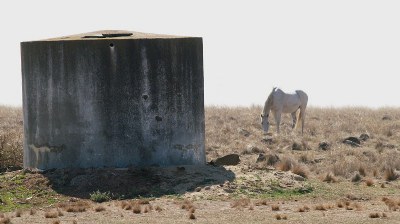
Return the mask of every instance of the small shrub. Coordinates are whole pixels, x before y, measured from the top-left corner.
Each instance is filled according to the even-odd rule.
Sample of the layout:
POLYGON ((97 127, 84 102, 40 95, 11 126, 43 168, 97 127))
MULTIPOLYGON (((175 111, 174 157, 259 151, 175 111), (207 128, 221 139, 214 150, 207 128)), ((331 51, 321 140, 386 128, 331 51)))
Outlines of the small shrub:
POLYGON ((100 192, 98 189, 97 191, 90 194, 90 199, 95 202, 102 203, 100 202, 110 201, 112 197, 111 198, 111 193, 109 192, 100 192))

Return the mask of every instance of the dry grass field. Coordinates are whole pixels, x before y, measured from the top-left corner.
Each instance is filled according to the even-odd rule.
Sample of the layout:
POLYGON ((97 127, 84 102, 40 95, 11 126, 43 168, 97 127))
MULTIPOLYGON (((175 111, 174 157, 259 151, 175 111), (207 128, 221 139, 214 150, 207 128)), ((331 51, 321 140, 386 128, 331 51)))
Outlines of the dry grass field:
POLYGON ((284 115, 282 119, 281 134, 277 135, 273 121, 269 134, 265 135, 261 129, 260 118, 261 107, 210 107, 206 108, 206 155, 209 162, 229 154, 237 154, 240 158, 239 165, 223 166, 210 165, 197 167, 191 166, 160 168, 130 168, 126 170, 103 169, 99 170, 58 170, 46 172, 33 172, 22 170, 22 114, 20 108, 0 107, 0 223, 212 223, 400 223, 400 172, 400 108, 308 108, 305 130, 303 137, 299 130, 292 130, 289 115, 284 115))

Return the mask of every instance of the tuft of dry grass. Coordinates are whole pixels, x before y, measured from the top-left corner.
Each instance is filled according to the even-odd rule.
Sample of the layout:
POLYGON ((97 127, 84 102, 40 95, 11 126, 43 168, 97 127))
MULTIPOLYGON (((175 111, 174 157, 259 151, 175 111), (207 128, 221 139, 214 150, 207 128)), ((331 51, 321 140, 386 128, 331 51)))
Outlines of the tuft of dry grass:
POLYGON ((30 213, 28 214, 33 215, 37 214, 36 213, 36 210, 32 209, 30 209, 30 213))
POLYGON ((161 207, 157 205, 155 208, 155 209, 157 212, 161 212, 162 210, 162 208, 161 207))
POLYGON ((137 203, 134 204, 132 209, 133 213, 138 214, 142 213, 141 212, 141 205, 137 203))
POLYGON ((105 207, 104 207, 100 205, 100 206, 95 207, 94 211, 95 209, 95 212, 101 212, 106 210, 105 207))
POLYGON ((364 177, 366 176, 366 171, 364 167, 362 166, 360 166, 358 170, 359 174, 364 177))
POLYGON ((275 217, 277 220, 287 220, 287 216, 286 215, 276 214, 275 217))
POLYGON ((324 179, 323 180, 324 182, 331 183, 336 183, 338 181, 336 177, 331 173, 327 173, 324 179))
POLYGON ((21 217, 22 216, 22 212, 19 208, 17 211, 16 209, 15 216, 16 217, 21 217))
POLYGON ((301 212, 306 212, 310 210, 311 209, 307 206, 305 205, 302 207, 298 208, 298 210, 296 211, 301 212))
POLYGON ((291 171, 295 174, 296 174, 305 178, 308 178, 309 174, 309 172, 306 167, 301 165, 296 164, 292 167, 291 171))
POLYGON ((45 211, 44 217, 47 218, 58 218, 58 212, 56 211, 47 211, 46 213, 45 211))
POLYGON ((192 213, 189 214, 189 219, 193 219, 192 220, 196 219, 195 215, 192 213))
POLYGON ((392 167, 390 168, 385 169, 385 173, 384 178, 386 181, 393 181, 398 179, 399 177, 399 176, 392 167))
POLYGON ((250 203, 250 199, 246 198, 241 198, 243 199, 238 199, 233 201, 232 203, 231 201, 231 208, 242 208, 247 207, 250 203))
POLYGON ((366 186, 370 186, 369 187, 374 185, 374 183, 375 183, 373 179, 369 178, 368 178, 365 180, 366 186))
POLYGON ((276 204, 272 205, 271 206, 272 211, 279 211, 280 210, 280 206, 276 204))
POLYGON ((259 200, 255 202, 255 204, 256 206, 267 205, 267 200, 263 199, 261 200, 259 200))
POLYGON ((328 210, 326 206, 322 204, 317 205, 315 206, 315 210, 322 211, 327 211, 328 210))
POLYGON ((88 202, 84 201, 76 201, 74 202, 62 203, 58 204, 58 208, 60 208, 67 212, 71 212, 75 213, 80 212, 86 212, 91 206, 88 202))
POLYGON ((287 158, 283 158, 281 161, 276 164, 276 169, 283 171, 289 171, 291 170, 293 166, 293 162, 292 160, 287 158))
POLYGON ((369 216, 371 218, 380 218, 380 217, 379 213, 370 213, 369 216))
POLYGON ((54 223, 52 224, 60 224, 60 220, 56 220, 52 222, 54 223))
POLYGON ((1 217, 0 220, 0 224, 11 224, 11 219, 8 217, 1 217))

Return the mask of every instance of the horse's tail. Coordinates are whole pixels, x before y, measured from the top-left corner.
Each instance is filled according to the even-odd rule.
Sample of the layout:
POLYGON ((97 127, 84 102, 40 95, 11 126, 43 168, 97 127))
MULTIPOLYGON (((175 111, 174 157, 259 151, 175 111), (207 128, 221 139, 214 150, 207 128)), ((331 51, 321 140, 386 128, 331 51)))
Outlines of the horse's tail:
POLYGON ((308 102, 308 95, 303 91, 299 90, 295 92, 299 95, 301 101, 300 112, 298 118, 297 116, 296 126, 301 119, 302 125, 302 133, 303 135, 304 128, 305 112, 308 102))
POLYGON ((298 126, 299 122, 301 119, 303 115, 301 108, 299 108, 298 111, 299 111, 297 116, 295 117, 297 117, 296 122, 294 129, 296 129, 298 126))

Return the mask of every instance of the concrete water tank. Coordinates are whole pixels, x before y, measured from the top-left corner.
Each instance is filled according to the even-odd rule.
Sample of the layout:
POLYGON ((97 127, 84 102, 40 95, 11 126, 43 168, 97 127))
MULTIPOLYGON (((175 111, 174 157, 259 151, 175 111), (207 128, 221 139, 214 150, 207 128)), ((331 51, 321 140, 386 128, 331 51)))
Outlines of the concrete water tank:
POLYGON ((36 41, 21 42, 24 127, 24 167, 41 169, 60 168, 113 167, 144 166, 197 165, 206 163, 204 146, 205 142, 203 70, 202 38, 173 36, 124 31, 100 31, 95 32, 36 41))

